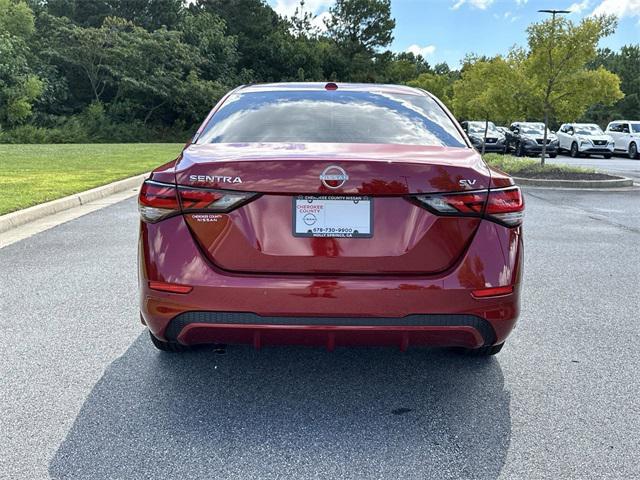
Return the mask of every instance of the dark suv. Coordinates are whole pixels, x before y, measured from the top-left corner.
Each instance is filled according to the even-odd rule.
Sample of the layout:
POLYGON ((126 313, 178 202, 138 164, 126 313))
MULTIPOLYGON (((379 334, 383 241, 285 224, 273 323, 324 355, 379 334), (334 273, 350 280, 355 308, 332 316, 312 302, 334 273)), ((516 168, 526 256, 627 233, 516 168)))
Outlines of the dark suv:
POLYGON ((489 122, 486 126, 484 121, 465 121, 460 124, 467 134, 473 145, 478 151, 482 151, 482 144, 484 143, 485 152, 489 152, 506 153, 505 135, 499 131, 493 122, 489 122), (486 140, 485 137, 485 126, 486 128, 486 140))
MULTIPOLYGON (((509 128, 509 132, 507 135, 507 151, 513 151, 517 156, 540 155, 542 151, 544 138, 544 124, 540 122, 513 122, 509 128)), ((553 159, 557 156, 558 148, 558 140, 556 135, 547 129, 547 154, 553 159)))

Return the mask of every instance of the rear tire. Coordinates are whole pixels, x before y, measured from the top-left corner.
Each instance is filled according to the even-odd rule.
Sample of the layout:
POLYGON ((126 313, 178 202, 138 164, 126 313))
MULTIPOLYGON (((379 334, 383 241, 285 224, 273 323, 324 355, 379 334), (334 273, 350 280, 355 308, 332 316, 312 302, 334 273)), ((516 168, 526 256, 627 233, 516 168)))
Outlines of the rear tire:
POLYGON ((573 142, 575 143, 572 143, 570 151, 570 156, 573 158, 577 158, 579 155, 579 151, 577 143, 573 142))
POLYGON ((159 350, 166 352, 170 352, 174 353, 187 351, 190 349, 189 347, 176 342, 166 342, 161 340, 157 338, 149 331, 150 338, 154 346, 159 350))
POLYGON ((610 154, 605 154, 604 157, 604 159, 611 159, 612 157, 612 155, 610 154))
POLYGON ((557 157, 557 153, 552 153, 550 154, 549 155, 550 158, 555 158, 557 157))
POLYGON ((504 345, 504 342, 497 345, 489 346, 484 346, 479 348, 471 349, 465 349, 465 354, 469 356, 478 357, 482 357, 495 355, 500 352, 504 345))
POLYGON ((636 144, 635 143, 631 143, 629 146, 628 153, 629 158, 632 159, 637 159, 638 157, 638 148, 636 144))

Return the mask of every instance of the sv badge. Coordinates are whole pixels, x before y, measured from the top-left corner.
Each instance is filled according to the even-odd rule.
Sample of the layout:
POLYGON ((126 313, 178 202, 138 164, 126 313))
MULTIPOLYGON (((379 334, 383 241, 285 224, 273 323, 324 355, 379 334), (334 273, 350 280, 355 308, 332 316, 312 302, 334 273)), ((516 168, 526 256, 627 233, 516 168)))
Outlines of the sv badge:
POLYGON ((475 185, 476 183, 476 179, 461 179, 463 180, 459 180, 459 185, 462 187, 471 187, 475 185))

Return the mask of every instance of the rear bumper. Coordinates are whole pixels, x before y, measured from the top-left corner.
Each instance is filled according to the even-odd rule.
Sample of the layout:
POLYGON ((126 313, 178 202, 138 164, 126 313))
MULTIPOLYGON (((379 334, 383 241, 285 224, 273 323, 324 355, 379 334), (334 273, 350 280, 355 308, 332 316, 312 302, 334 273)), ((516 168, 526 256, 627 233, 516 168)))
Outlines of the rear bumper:
POLYGON ((514 326, 519 312, 519 290, 521 274, 522 239, 520 229, 511 229, 483 220, 466 252, 459 262, 441 274, 426 276, 334 276, 238 274, 221 270, 208 262, 195 244, 182 217, 178 216, 155 224, 141 224, 139 247, 140 308, 143 321, 157 338, 188 344, 207 343, 284 344, 324 345, 330 348, 337 345, 396 345, 402 348, 412 345, 462 346, 473 348, 503 342, 514 326), (149 289, 149 280, 192 286, 188 294, 170 293, 149 289), (470 293, 477 288, 514 286, 513 293, 496 297, 476 298, 470 293))
POLYGON ((252 344, 258 349, 264 344, 299 344, 323 346, 332 351, 335 346, 366 345, 394 345, 403 350, 412 345, 454 345, 474 348, 495 343, 496 335, 490 323, 483 318, 471 315, 412 315, 402 318, 373 318, 351 317, 336 318, 318 317, 262 317, 251 313, 229 312, 186 312, 173 318, 165 330, 165 340, 186 344, 209 343, 229 343, 252 344))

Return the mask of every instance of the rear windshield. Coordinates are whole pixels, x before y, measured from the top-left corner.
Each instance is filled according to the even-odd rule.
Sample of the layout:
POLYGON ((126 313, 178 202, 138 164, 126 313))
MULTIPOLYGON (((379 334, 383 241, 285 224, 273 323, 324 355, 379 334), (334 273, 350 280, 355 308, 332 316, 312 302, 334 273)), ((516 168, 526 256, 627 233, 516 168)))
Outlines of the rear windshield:
POLYGON ((197 141, 198 144, 213 143, 289 142, 296 143, 357 143, 404 144, 457 147, 467 147, 452 121, 435 101, 426 96, 383 92, 325 91, 304 90, 300 91, 273 91, 240 93, 230 96, 214 115, 197 141))

